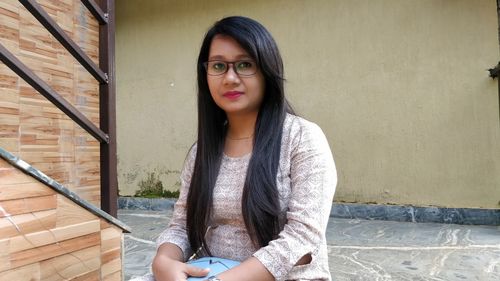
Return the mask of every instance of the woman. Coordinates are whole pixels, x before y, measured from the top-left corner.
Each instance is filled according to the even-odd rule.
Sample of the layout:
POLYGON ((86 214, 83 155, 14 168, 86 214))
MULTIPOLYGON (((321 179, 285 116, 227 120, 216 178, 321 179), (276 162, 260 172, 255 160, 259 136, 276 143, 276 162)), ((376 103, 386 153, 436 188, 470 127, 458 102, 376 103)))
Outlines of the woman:
POLYGON ((330 280, 325 233, 337 180, 334 162, 326 138, 318 126, 294 115, 284 95, 282 61, 276 44, 267 30, 256 21, 243 17, 229 17, 216 22, 205 36, 198 59, 198 139, 189 152, 181 176, 182 186, 170 225, 157 240, 158 249, 152 265, 156 281, 186 280, 190 276, 204 277, 209 271, 184 263, 193 253, 237 260, 243 263, 209 280, 237 281, 254 280, 330 280))

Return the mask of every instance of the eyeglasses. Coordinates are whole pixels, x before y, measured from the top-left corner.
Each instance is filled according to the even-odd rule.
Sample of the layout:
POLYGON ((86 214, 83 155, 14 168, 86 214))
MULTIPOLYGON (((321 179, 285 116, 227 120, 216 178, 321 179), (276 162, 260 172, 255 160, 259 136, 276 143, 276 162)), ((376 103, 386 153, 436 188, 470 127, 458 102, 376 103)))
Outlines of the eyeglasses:
POLYGON ((250 60, 243 60, 239 61, 229 62, 218 60, 214 60, 212 61, 208 61, 202 64, 205 66, 208 75, 215 76, 219 76, 225 74, 229 69, 229 65, 233 65, 233 69, 239 76, 250 76, 254 75, 257 71, 257 67, 256 63, 250 60))

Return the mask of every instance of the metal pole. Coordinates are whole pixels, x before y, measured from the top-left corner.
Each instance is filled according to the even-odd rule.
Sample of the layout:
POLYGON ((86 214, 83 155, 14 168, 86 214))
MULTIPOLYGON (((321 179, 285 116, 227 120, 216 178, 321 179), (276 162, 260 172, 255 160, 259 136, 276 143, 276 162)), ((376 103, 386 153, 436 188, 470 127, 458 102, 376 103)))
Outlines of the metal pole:
POLYGON ((98 3, 105 16, 107 16, 107 24, 100 25, 99 30, 99 64, 101 68, 108 76, 108 83, 100 85, 99 91, 100 101, 100 128, 109 135, 109 143, 100 145, 101 163, 101 209, 115 217, 117 216, 118 181, 117 180, 117 161, 116 138, 116 100, 115 96, 116 92, 115 65, 115 0, 100 0, 98 3))

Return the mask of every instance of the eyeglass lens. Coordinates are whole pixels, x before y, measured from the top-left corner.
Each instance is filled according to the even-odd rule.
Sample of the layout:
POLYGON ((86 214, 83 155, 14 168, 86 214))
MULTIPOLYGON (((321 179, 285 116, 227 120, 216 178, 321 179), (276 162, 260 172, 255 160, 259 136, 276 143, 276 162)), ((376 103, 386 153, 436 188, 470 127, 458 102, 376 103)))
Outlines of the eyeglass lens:
POLYGON ((206 63, 207 73, 209 75, 220 75, 225 74, 228 70, 231 63, 233 66, 233 70, 239 75, 247 76, 255 74, 257 70, 256 64, 254 62, 247 60, 242 61, 231 62, 219 61, 209 61, 206 63))

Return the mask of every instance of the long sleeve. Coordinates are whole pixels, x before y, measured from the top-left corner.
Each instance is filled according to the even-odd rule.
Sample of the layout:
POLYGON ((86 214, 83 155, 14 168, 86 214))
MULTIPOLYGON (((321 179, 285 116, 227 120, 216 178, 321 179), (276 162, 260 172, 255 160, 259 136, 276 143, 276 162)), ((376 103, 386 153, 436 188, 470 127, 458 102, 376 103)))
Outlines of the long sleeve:
POLYGON ((277 238, 253 254, 270 272, 277 281, 285 280, 293 270, 300 270, 308 265, 293 267, 303 256, 310 254, 313 259, 320 256, 324 256, 326 249, 325 234, 337 181, 337 177, 335 165, 329 145, 325 136, 321 129, 313 123, 304 121, 291 142, 290 163, 290 186, 291 192, 286 213, 286 221, 283 229, 277 238))
POLYGON ((184 256, 184 260, 187 260, 192 253, 187 235, 186 226, 186 203, 192 176, 196 153, 196 145, 194 145, 189 152, 186 158, 180 178, 181 184, 179 197, 174 206, 173 215, 168 227, 160 234, 156 241, 157 248, 164 243, 172 243, 178 246, 182 251, 184 256))

